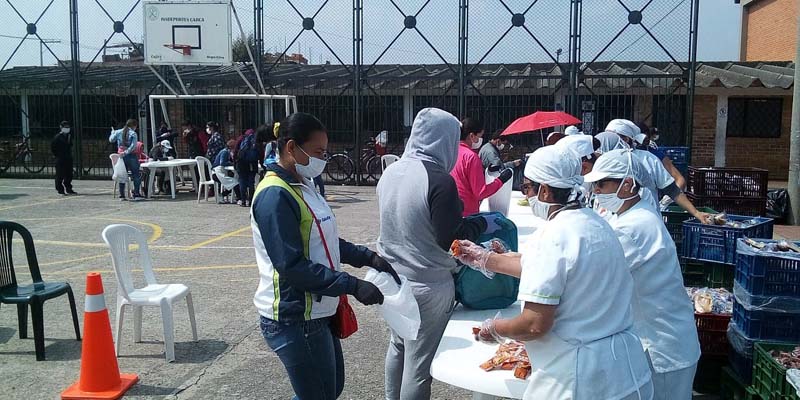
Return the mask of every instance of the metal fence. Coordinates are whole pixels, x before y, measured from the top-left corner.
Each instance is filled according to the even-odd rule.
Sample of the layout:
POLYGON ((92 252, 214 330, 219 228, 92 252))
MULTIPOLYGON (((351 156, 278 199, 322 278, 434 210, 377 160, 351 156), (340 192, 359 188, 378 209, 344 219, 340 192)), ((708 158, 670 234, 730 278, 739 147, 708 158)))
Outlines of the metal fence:
MULTIPOLYGON (((256 63, 268 93, 297 95, 299 109, 316 115, 328 126, 332 153, 348 152, 355 161, 361 159, 365 141, 383 131, 389 131, 389 152, 401 153, 415 113, 425 107, 440 107, 460 117, 471 116, 483 120, 487 131, 501 129, 518 117, 539 110, 565 110, 582 119, 584 132, 596 133, 612 118, 628 118, 658 126, 665 145, 691 145, 698 0, 373 0, 233 0, 256 56, 256 63), (291 53, 305 54, 310 65, 290 65, 284 62, 291 53)), ((141 64, 142 0, 50 0, 46 1, 6 0, 0 7, 13 34, 0 35, 0 174, 46 176, 54 173, 48 145, 61 120, 72 120, 77 176, 110 176, 108 133, 112 121, 138 118, 143 132, 149 132, 148 95, 169 93, 161 82, 141 64), (20 67, 31 60, 40 61, 41 67, 20 67)), ((168 112, 202 125, 206 120, 227 120, 237 133, 266 121, 244 101, 197 101, 168 112)), ((249 88, 223 69, 180 69, 191 94, 246 93, 249 88)), ((513 138, 518 152, 528 151, 542 144, 542 133, 513 138)), ((362 163, 357 163, 353 182, 370 182, 362 163)), ((159 71, 171 85, 178 81, 169 67, 159 71)), ((158 109, 156 121, 164 117, 158 109)))

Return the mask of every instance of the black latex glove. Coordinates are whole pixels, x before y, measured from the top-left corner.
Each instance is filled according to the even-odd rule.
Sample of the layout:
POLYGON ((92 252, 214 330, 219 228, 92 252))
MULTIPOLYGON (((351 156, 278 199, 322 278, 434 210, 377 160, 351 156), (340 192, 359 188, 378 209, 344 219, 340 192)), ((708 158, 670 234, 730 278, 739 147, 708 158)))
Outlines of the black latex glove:
POLYGON ((367 306, 377 304, 382 304, 384 300, 384 296, 376 286, 369 282, 358 279, 356 283, 354 296, 358 301, 367 306))
POLYGON ((488 171, 494 173, 494 172, 498 172, 502 167, 502 165, 493 165, 488 167, 488 171))
POLYGON ((501 182, 505 183, 511 179, 513 175, 512 171, 509 167, 501 172, 499 178, 501 182))
POLYGON ((394 279, 399 286, 401 281, 398 275, 390 263, 385 260, 376 253, 374 253, 370 261, 370 266, 374 269, 380 272, 384 272, 390 274, 394 279))

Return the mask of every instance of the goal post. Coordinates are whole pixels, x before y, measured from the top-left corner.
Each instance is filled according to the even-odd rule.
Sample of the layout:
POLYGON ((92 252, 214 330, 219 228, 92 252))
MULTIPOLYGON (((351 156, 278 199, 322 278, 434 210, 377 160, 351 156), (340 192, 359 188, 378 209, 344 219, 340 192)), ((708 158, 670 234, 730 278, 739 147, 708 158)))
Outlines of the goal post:
MULTIPOLYGON (((215 120, 222 124, 228 122, 231 127, 238 121, 245 121, 241 108, 241 101, 252 101, 250 110, 255 110, 256 115, 250 115, 250 120, 258 124, 262 124, 274 120, 277 111, 283 110, 283 116, 287 117, 298 110, 296 95, 240 94, 199 94, 195 95, 149 95, 149 102, 150 124, 152 144, 145 143, 146 149, 156 143, 159 132, 160 121, 156 120, 158 111, 169 128, 177 128, 183 119, 187 119, 185 113, 185 108, 171 108, 171 103, 184 104, 194 102, 208 103, 213 102, 215 111, 203 115, 204 120, 191 122, 204 124, 206 121, 215 120), (181 115, 180 120, 171 120, 175 114, 181 115)), ((257 126, 245 126, 250 129, 257 126)), ((240 129, 246 127, 239 125, 240 129)))

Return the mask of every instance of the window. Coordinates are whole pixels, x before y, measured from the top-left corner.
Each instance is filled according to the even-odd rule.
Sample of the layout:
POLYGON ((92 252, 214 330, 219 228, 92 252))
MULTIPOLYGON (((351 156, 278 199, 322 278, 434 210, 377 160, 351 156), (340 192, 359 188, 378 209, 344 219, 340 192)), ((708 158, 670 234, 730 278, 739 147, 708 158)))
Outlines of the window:
POLYGON ((728 104, 728 112, 727 135, 729 137, 772 138, 777 138, 781 136, 783 98, 730 98, 728 104))

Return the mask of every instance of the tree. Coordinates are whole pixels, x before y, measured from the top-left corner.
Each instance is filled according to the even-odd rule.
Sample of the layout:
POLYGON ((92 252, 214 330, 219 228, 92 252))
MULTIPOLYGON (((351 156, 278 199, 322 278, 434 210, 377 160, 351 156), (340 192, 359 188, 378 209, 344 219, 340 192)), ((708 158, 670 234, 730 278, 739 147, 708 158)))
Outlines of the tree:
POLYGON ((249 62, 251 61, 247 51, 247 46, 249 46, 252 52, 254 57, 259 57, 255 52, 255 41, 252 33, 247 35, 246 39, 241 36, 234 40, 232 47, 232 54, 234 62, 249 62))

